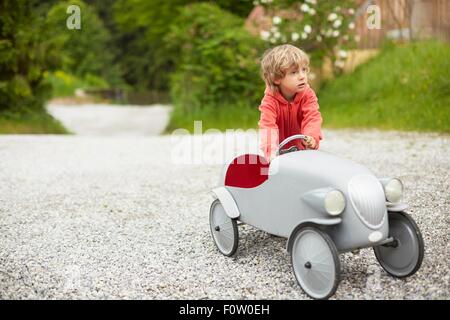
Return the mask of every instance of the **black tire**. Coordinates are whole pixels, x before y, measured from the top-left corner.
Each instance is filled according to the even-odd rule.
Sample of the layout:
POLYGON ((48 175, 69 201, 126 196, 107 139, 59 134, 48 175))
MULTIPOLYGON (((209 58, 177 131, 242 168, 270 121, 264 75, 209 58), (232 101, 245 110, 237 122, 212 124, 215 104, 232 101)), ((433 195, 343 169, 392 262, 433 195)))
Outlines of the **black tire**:
POLYGON ((424 244, 422 235, 419 228, 410 215, 404 212, 391 212, 388 214, 389 222, 389 237, 393 237, 397 242, 398 246, 380 245, 373 248, 376 258, 384 270, 391 275, 397 278, 403 278, 411 276, 420 269, 424 256, 424 244))
POLYGON ((238 238, 239 240, 237 223, 235 219, 232 219, 227 216, 218 198, 212 202, 210 209, 209 222, 210 220, 210 229, 212 237, 217 248, 222 254, 226 256, 230 256, 234 255, 237 250, 238 246, 238 238))

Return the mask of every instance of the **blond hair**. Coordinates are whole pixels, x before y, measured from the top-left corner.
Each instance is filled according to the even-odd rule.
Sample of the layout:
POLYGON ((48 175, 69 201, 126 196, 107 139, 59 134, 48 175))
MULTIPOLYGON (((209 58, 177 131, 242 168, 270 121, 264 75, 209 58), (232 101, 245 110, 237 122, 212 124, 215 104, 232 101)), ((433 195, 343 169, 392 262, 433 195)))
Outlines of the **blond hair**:
POLYGON ((275 81, 283 78, 286 74, 286 72, 289 68, 294 67, 309 66, 309 57, 304 51, 290 44, 284 44, 270 49, 265 52, 262 58, 261 65, 261 75, 263 79, 272 91, 278 91, 278 85, 275 84, 275 81))

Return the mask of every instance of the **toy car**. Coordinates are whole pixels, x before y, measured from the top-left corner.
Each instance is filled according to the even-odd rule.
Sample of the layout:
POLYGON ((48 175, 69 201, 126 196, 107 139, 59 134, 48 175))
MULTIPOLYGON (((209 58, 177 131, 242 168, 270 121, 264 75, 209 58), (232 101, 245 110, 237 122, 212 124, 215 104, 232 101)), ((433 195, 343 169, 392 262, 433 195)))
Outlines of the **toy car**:
POLYGON ((209 214, 211 234, 218 250, 226 256, 234 255, 238 246, 238 225, 247 224, 274 235, 287 238, 287 250, 290 254, 295 278, 303 290, 312 298, 325 299, 333 295, 337 289, 340 277, 340 263, 338 254, 372 246, 377 259, 383 268, 394 277, 402 278, 414 274, 420 267, 424 254, 424 244, 419 228, 411 217, 404 211, 408 205, 401 203, 403 184, 399 179, 379 179, 364 166, 323 151, 311 150, 281 149, 294 139, 305 139, 305 135, 294 135, 284 140, 280 145, 276 156, 269 164, 264 157, 254 154, 244 154, 225 165, 220 180, 220 185, 212 191, 214 197, 209 214))

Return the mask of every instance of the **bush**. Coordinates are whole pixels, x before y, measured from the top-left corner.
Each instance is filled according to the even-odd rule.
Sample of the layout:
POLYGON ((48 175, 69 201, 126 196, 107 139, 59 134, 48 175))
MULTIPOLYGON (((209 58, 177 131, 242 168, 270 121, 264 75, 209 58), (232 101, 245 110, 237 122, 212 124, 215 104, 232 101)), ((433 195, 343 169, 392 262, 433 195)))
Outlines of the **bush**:
POLYGON ((173 52, 179 52, 179 57, 175 64, 175 71, 171 77, 171 94, 176 114, 198 114, 202 109, 215 110, 214 112, 227 112, 227 107, 235 106, 250 107, 256 108, 260 101, 264 90, 264 83, 260 78, 258 58, 262 52, 263 44, 261 40, 250 35, 243 27, 244 20, 223 10, 216 5, 205 3, 186 6, 172 25, 169 33, 165 39, 168 48, 173 52))
MULTIPOLYGON (((118 51, 117 61, 122 67, 124 79, 131 85, 140 90, 148 90, 169 91, 169 77, 173 69, 172 61, 178 57, 178 52, 168 53, 164 44, 163 39, 174 20, 178 17, 180 10, 187 5, 200 2, 212 2, 208 0, 133 0, 116 0, 113 6, 113 12, 115 27, 115 40, 118 51)), ((228 0, 214 0, 216 4, 225 9, 242 17, 246 17, 252 9, 253 5, 251 0, 232 1, 228 0)), ((98 4, 101 0, 95 0, 98 4)))
POLYGON ((108 83, 104 80, 94 75, 89 74, 82 78, 76 76, 65 72, 58 69, 57 71, 46 74, 46 77, 50 83, 52 87, 52 97, 60 97, 73 96, 76 89, 86 89, 90 88, 101 89, 105 89, 109 87, 108 83))
POLYGON ((43 110, 44 101, 49 97, 51 88, 44 78, 44 72, 57 66, 57 61, 54 57, 54 50, 53 43, 48 39, 41 20, 33 11, 33 2, 25 0, 2 0, 0 6, 0 112, 11 111, 21 113, 33 110, 43 110))
POLYGON ((47 35, 60 46, 60 57, 62 64, 62 70, 67 73, 71 73, 80 78, 84 78, 89 75, 94 75, 99 78, 107 79, 110 84, 116 85, 121 83, 119 68, 113 64, 113 56, 108 49, 111 38, 109 31, 104 26, 102 21, 98 16, 94 9, 80 0, 74 0, 61 2, 51 7, 47 15, 46 24, 48 31, 47 35), (81 17, 81 29, 68 30, 66 26, 66 19, 70 16, 65 12, 70 5, 76 5, 80 7, 81 17))

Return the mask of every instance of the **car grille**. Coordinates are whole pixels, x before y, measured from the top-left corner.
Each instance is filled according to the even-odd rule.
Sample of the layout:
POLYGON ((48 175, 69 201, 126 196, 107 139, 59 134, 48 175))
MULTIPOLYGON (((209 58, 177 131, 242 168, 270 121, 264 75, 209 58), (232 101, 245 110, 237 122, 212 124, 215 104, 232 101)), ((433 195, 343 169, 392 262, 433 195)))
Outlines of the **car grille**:
POLYGON ((386 211, 385 194, 382 186, 378 179, 370 175, 358 175, 351 179, 348 186, 351 203, 354 209, 362 222, 372 229, 377 229, 382 225, 387 214, 386 211))

